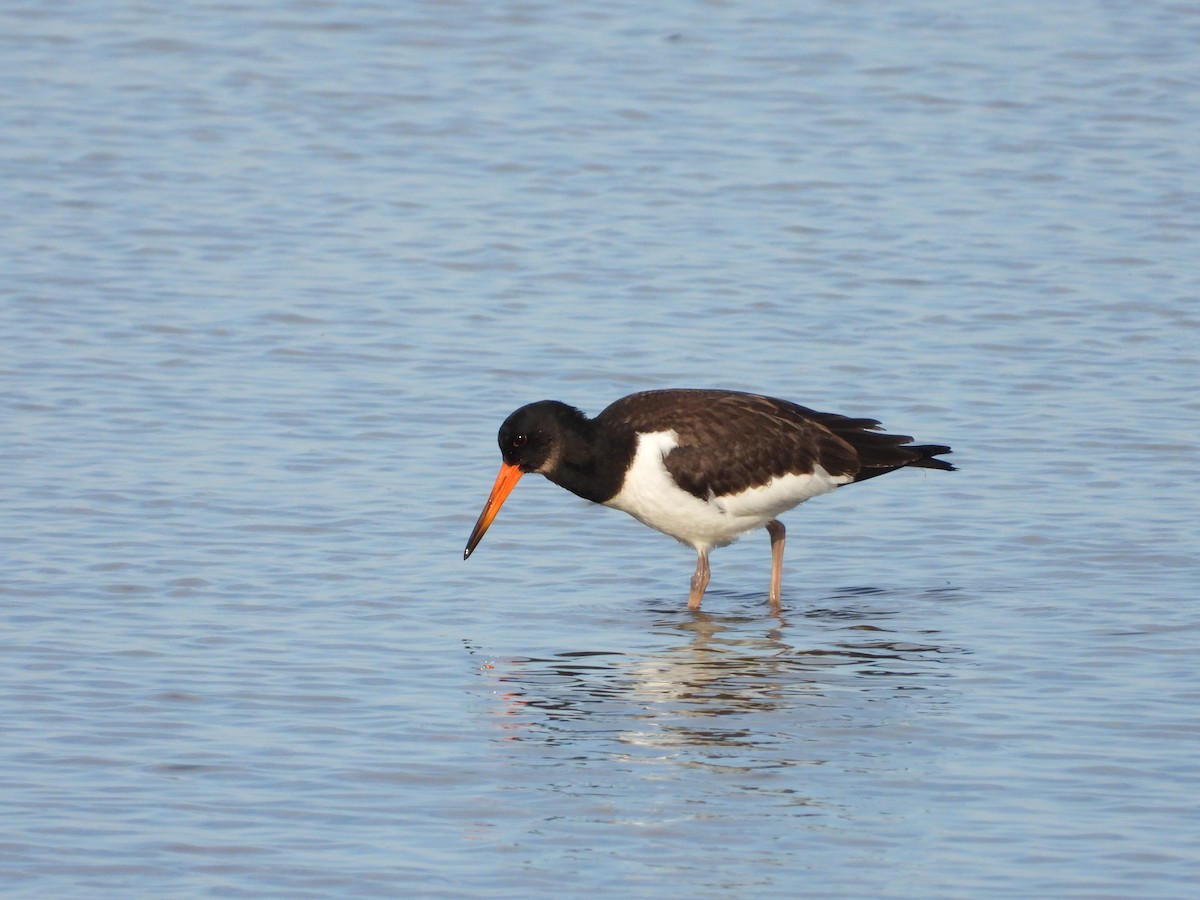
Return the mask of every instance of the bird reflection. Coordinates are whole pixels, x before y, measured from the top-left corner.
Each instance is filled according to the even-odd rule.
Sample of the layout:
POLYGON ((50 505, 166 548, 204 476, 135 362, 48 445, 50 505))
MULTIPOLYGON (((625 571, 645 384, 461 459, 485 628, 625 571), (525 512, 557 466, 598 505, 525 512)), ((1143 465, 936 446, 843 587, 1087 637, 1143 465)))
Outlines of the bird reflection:
MULTIPOLYGON (((923 630, 915 642, 910 629, 902 636, 886 627, 890 614, 874 603, 855 605, 869 590, 849 589, 835 597, 830 609, 810 609, 796 626, 787 615, 744 615, 681 611, 673 606, 650 610, 655 633, 663 636, 661 649, 639 652, 567 650, 547 656, 493 661, 487 673, 503 703, 506 737, 516 740, 543 740, 554 744, 601 738, 646 748, 717 747, 733 753, 764 745, 778 727, 771 718, 781 711, 797 710, 810 721, 846 720, 848 706, 862 712, 865 703, 913 696, 946 675, 944 661, 961 652, 939 642, 937 631, 923 630)), ((758 597, 745 597, 747 608, 755 608, 758 597)))

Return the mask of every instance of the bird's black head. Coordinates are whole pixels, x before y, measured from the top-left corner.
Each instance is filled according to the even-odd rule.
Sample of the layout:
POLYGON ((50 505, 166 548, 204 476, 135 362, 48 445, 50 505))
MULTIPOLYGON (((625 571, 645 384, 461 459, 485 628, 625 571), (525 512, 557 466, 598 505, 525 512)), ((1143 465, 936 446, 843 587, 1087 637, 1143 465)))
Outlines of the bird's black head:
POLYGON ((518 409, 507 417, 498 432, 498 443, 505 463, 519 467, 523 472, 539 472, 544 474, 553 470, 561 460, 568 434, 584 427, 588 421, 581 411, 562 402, 547 400, 529 404, 518 409))

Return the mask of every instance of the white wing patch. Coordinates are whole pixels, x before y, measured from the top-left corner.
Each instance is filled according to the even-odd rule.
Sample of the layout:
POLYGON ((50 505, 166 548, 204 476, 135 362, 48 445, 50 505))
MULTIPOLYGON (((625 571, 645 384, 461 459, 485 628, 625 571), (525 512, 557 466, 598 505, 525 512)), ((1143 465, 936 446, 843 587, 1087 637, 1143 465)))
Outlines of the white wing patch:
POLYGON ((678 444, 678 435, 674 430, 640 434, 634 458, 621 489, 606 505, 626 512, 648 526, 701 550, 728 544, 745 532, 762 526, 785 511, 812 497, 827 493, 853 480, 851 475, 833 476, 818 465, 812 474, 779 476, 765 484, 733 495, 700 499, 680 488, 665 467, 664 459, 678 444))

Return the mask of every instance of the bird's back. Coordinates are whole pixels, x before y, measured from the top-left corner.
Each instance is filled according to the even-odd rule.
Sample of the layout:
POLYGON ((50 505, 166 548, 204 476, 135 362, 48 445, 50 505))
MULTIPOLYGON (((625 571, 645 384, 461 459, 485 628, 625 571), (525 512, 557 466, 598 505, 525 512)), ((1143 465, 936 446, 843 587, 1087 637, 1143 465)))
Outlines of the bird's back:
POLYGON ((884 433, 877 420, 821 412, 787 401, 760 395, 723 390, 675 389, 635 393, 613 403, 596 418, 596 423, 626 426, 639 433, 675 431, 678 444, 665 458, 666 467, 680 486, 698 497, 732 494, 786 474, 813 472, 818 465, 832 477, 850 476, 850 481, 859 481, 906 466, 953 470, 953 465, 934 457, 951 449, 941 445, 911 445, 912 437, 884 433))

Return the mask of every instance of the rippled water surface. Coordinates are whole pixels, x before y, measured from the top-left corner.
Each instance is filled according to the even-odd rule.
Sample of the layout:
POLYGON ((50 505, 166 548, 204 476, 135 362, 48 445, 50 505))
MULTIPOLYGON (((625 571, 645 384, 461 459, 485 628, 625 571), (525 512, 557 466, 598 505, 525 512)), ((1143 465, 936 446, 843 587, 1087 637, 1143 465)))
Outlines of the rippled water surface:
POLYGON ((1188 897, 1200 875, 1200 505, 1193 475, 1200 466, 1200 191, 1200 16, 1192 5, 1136 2, 995 5, 787 3, 15 4, 0 11, 0 422, 0 892, 13 896, 1188 897), (902 471, 790 512, 783 614, 769 614, 765 533, 716 552, 703 612, 685 610, 692 551, 536 478, 525 478, 469 563, 461 551, 497 469, 496 426, 518 404, 553 396, 593 412, 633 389, 712 385, 762 391, 954 446, 958 473, 902 471))

